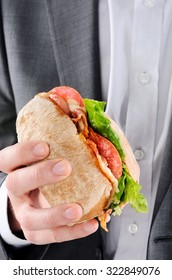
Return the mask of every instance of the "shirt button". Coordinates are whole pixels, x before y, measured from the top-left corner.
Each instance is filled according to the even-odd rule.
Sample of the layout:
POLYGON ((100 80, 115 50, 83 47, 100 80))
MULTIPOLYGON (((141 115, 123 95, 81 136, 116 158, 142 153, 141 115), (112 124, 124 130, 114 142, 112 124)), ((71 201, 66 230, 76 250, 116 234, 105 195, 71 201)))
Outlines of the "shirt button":
POLYGON ((139 228, 137 224, 133 223, 134 224, 130 224, 128 229, 131 234, 136 234, 138 230, 138 228, 139 228))
POLYGON ((146 7, 150 8, 154 7, 155 4, 155 0, 144 0, 144 3, 146 7))
POLYGON ((141 74, 140 72, 139 79, 140 83, 145 84, 149 83, 151 79, 151 77, 149 73, 147 72, 142 72, 141 74))
POLYGON ((137 161, 138 159, 138 161, 143 159, 144 157, 144 152, 140 149, 138 149, 134 151, 134 154, 137 161))

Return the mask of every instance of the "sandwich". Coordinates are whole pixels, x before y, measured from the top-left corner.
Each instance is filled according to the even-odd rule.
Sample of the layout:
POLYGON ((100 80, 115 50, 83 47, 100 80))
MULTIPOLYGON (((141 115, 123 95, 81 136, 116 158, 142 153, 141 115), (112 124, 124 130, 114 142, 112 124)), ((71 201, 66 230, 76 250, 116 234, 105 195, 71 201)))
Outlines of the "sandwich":
POLYGON ((139 183, 140 170, 129 143, 121 129, 104 111, 106 103, 105 102, 84 98, 74 89, 67 86, 58 86, 47 92, 39 93, 22 108, 17 117, 16 128, 19 142, 37 140, 41 140, 47 142, 50 148, 50 152, 48 156, 45 160, 57 158, 66 158, 70 163, 72 167, 72 171, 68 178, 60 182, 53 184, 38 187, 51 206, 75 202, 81 205, 83 211, 83 215, 79 222, 97 218, 100 222, 102 228, 107 231, 107 223, 110 219, 111 215, 120 215, 125 205, 130 204, 137 212, 148 213, 148 207, 146 199, 140 191, 142 187, 139 183))

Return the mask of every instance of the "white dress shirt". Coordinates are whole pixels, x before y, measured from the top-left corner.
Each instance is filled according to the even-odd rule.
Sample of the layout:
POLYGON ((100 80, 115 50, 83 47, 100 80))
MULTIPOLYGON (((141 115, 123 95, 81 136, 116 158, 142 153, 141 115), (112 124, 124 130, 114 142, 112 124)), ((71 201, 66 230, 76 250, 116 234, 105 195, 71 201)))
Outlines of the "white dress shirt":
MULTIPOLYGON (((172 58, 171 54, 172 40, 172 0, 99 0, 99 26, 101 69, 102 86, 104 99, 107 100, 107 112, 121 127, 125 133, 132 147, 141 169, 141 175, 140 182, 143 187, 142 191, 146 197, 150 208, 149 214, 137 214, 129 205, 125 207, 121 216, 112 217, 107 240, 107 250, 109 258, 120 259, 145 259, 148 238, 150 226, 164 150, 171 115, 172 101, 172 58)), ((27 241, 22 242, 11 233, 8 226, 6 210, 6 204, 2 205, 0 200, 1 209, 0 214, 0 228, 2 236, 7 243, 17 246, 27 244, 27 241), (6 220, 3 222, 3 214, 6 220)), ((5 200, 5 186, 0 189, 4 192, 4 202, 5 200)))
POLYGON ((107 98, 107 112, 122 128, 131 145, 140 166, 141 172, 140 182, 142 186, 142 191, 147 199, 150 211, 149 214, 137 214, 128 204, 120 217, 113 217, 110 226, 107 250, 110 258, 121 259, 145 259, 150 226, 163 156, 171 115, 172 105, 172 57, 171 53, 172 43, 172 0, 132 0, 128 1, 122 0, 101 0, 99 8, 100 12, 100 34, 102 81, 102 86, 104 93, 104 98, 107 98), (109 10, 109 18, 105 15, 109 10), (110 74, 107 82, 108 74, 108 70, 110 74), (106 94, 108 91, 108 98, 106 94))

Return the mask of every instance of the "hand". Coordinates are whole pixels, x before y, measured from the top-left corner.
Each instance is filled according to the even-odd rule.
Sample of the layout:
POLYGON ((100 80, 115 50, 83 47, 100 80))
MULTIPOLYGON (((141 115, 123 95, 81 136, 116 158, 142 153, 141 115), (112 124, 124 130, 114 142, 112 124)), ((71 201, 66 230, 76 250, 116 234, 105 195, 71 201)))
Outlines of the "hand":
POLYGON ((49 155, 49 147, 45 142, 32 141, 15 144, 0 151, 0 170, 8 174, 6 180, 6 185, 11 207, 9 218, 11 227, 14 232, 22 229, 26 239, 35 244, 44 244, 56 242, 61 242, 86 236, 96 231, 98 227, 98 222, 94 220, 70 226, 69 225, 80 219, 82 215, 82 209, 77 203, 69 204, 65 204, 55 207, 51 207, 41 193, 38 187, 48 184, 54 183, 62 180, 69 176, 71 171, 71 167, 68 161, 60 158, 51 160, 40 161, 49 155))

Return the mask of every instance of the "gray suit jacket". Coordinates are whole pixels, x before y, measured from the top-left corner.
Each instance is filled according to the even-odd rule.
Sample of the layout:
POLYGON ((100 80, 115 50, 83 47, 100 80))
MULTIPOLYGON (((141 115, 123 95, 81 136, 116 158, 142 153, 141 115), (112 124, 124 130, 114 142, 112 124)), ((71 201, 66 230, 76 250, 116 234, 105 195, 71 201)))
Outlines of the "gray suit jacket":
MULTIPOLYGON (((16 143, 15 122, 16 116, 19 110, 32 98, 35 93, 48 90, 58 85, 69 85, 75 88, 85 96, 98 99, 101 99, 101 89, 98 40, 98 0, 1 0, 0 9, 1 14, 0 23, 0 148, 16 143)), ((162 170, 150 236, 147 250, 149 259, 172 259, 172 224, 170 220, 172 212, 172 167, 171 163, 172 159, 172 124, 171 122, 162 170)), ((16 251, 15 249, 4 243, 1 239, 0 246, 0 259, 102 259, 106 258, 105 250, 106 240, 106 235, 99 229, 96 233, 86 238, 60 244, 55 244, 40 246, 33 245, 16 251)), ((6 176, 1 173, 1 182, 6 176)))

